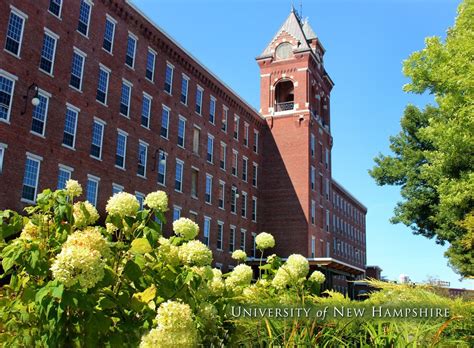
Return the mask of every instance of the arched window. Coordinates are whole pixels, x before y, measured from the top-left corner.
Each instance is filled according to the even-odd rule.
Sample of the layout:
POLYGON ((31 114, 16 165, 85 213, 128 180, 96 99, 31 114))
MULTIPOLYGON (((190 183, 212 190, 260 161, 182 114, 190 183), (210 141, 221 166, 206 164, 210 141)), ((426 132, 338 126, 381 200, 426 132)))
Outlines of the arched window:
POLYGON ((291 80, 284 80, 279 82, 278 82, 275 88, 275 111, 277 112, 293 110, 294 106, 294 86, 291 80))
POLYGON ((282 43, 276 48, 276 59, 288 59, 292 54, 292 46, 290 43, 286 42, 282 43))

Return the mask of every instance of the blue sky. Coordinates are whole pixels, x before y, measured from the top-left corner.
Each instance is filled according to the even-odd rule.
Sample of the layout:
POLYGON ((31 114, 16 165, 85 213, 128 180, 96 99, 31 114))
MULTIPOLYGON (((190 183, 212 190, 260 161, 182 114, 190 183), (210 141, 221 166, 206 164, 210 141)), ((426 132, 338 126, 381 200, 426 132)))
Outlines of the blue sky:
MULTIPOLYGON (((405 106, 410 103, 421 107, 433 99, 429 96, 410 95, 403 92, 402 87, 407 81, 401 72, 402 62, 412 52, 423 48, 426 36, 445 36, 446 29, 453 24, 459 0, 303 0, 303 16, 308 17, 313 28, 326 49, 325 66, 335 85, 331 97, 332 134, 334 138, 332 175, 369 208, 367 219, 367 263, 381 266, 384 275, 391 279, 397 279, 400 273, 405 273, 415 281, 422 281, 432 276, 451 282, 451 286, 474 289, 474 283, 466 281, 459 282, 459 276, 450 269, 443 255, 445 248, 426 238, 412 235, 410 229, 402 225, 392 225, 388 221, 399 198, 399 189, 395 187, 377 187, 367 171, 373 166, 373 159, 379 152, 388 153, 389 136, 400 132, 399 122, 405 106)), ((288 15, 292 0, 133 0, 138 7, 255 108, 259 110, 259 70, 254 58, 261 53, 288 15)), ((295 6, 299 9, 300 0, 294 0, 295 6)))

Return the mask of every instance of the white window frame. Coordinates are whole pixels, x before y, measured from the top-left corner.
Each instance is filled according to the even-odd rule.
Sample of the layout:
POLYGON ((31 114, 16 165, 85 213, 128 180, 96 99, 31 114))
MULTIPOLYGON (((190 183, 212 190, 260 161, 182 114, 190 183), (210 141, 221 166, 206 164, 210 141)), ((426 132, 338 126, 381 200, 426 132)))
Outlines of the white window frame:
POLYGON ((222 141, 221 140, 220 145, 221 145, 219 157, 219 166, 221 170, 226 171, 227 161, 227 144, 226 144, 222 141), (223 157, 222 159, 222 155, 223 153, 223 157))
POLYGON ((15 89, 15 84, 18 79, 18 77, 0 68, 0 76, 11 81, 9 82, 12 82, 12 87, 10 99, 10 105, 8 105, 7 119, 0 118, 0 122, 4 122, 5 123, 10 124, 10 119, 11 113, 13 106, 13 101, 15 89))
POLYGON ((255 162, 253 162, 252 165, 253 169, 252 176, 252 186, 254 187, 258 187, 258 164, 255 162))
MULTIPOLYGON (((83 58, 82 63, 81 69, 80 84, 79 88, 75 88, 77 87, 71 85, 70 80, 69 83, 69 87, 77 91, 82 93, 83 83, 84 77, 84 73, 85 65, 87 57, 87 54, 82 51, 76 47, 73 47, 73 54, 76 54, 82 57, 83 58)), ((71 70, 70 77, 72 74, 72 64, 71 66, 71 70)))
POLYGON ((232 164, 231 166, 232 176, 237 177, 238 177, 238 151, 234 149, 233 148, 232 164), (235 174, 234 172, 234 168, 235 168, 235 174), (236 166, 234 167, 234 163, 236 166))
POLYGON ((330 232, 330 212, 327 208, 326 211, 326 216, 325 221, 326 219, 325 224, 326 232, 330 232))
POLYGON ((124 190, 124 186, 116 183, 112 183, 112 195, 116 194, 117 193, 123 192, 124 190), (114 192, 115 191, 117 192, 114 192))
POLYGON ((127 115, 123 114, 121 110, 119 110, 119 114, 129 119, 130 119, 131 105, 132 94, 133 88, 133 83, 123 78, 122 79, 122 84, 120 90, 120 97, 119 101, 121 106, 122 100, 122 93, 123 93, 122 89, 123 85, 127 86, 129 89, 129 93, 127 103, 127 115))
POLYGON ((314 225, 316 224, 316 204, 315 200, 311 200, 311 214, 310 216, 311 220, 311 224, 314 225))
POLYGON ((63 4, 63 0, 60 1, 59 11, 58 15, 57 15, 52 12, 51 12, 49 8, 50 8, 49 3, 48 6, 48 12, 54 16, 60 19, 61 19, 62 9, 63 4))
POLYGON ((151 117, 152 111, 152 107, 153 97, 149 94, 145 92, 143 92, 142 95, 142 105, 140 117, 140 124, 143 128, 148 129, 150 129, 151 117), (147 99, 149 100, 149 105, 147 118, 148 120, 148 124, 147 126, 143 125, 141 118, 143 117, 143 108, 144 100, 147 99))
MULTIPOLYGON (((106 14, 106 21, 108 21, 112 23, 113 25, 113 29, 111 41, 111 46, 110 51, 108 50, 103 47, 103 43, 102 41, 102 45, 101 46, 104 51, 112 55, 113 55, 114 42, 116 30, 117 22, 113 17, 108 14, 106 14)), ((103 42, 104 40, 105 36, 105 30, 104 32, 104 36, 102 39, 103 42)), ((104 27, 105 29, 105 24, 104 27)))
POLYGON ((134 34, 132 32, 128 31, 127 39, 125 47, 125 52, 126 54, 125 56, 127 59, 128 55, 128 42, 129 38, 132 38, 135 42, 132 60, 132 64, 130 67, 125 58, 125 65, 133 70, 135 69, 136 55, 138 44, 138 37, 134 34))
MULTIPOLYGON (((37 162, 38 166, 36 173, 36 177, 34 189, 35 189, 34 194, 33 200, 30 200, 26 198, 21 197, 21 202, 28 203, 35 203, 38 194, 39 174, 40 176, 41 162, 43 161, 43 157, 34 154, 29 152, 26 152, 26 159, 33 161, 37 162)), ((22 192, 23 190, 24 182, 23 184, 26 168, 26 160, 25 161, 25 170, 23 174, 22 187, 22 192)))
POLYGON ((78 28, 76 30, 78 33, 87 38, 89 38, 89 34, 90 26, 91 21, 92 9, 94 5, 94 4, 92 1, 88 0, 82 0, 90 6, 89 15, 88 13, 87 29, 86 34, 84 34, 81 32, 80 32, 78 28))
POLYGON ((187 75, 183 74, 182 75, 181 89, 180 96, 180 100, 181 104, 188 106, 189 90, 189 85, 190 79, 187 75), (184 96, 183 93, 183 81, 186 81, 186 90, 184 96), (182 97, 183 95, 185 98, 185 102, 183 102, 182 97))
POLYGON ((210 238, 211 220, 212 220, 210 217, 206 216, 204 216, 203 230, 203 234, 204 244, 208 246, 210 245, 210 238), (207 242, 206 240, 207 238, 207 242))
POLYGON ((196 94, 195 108, 195 113, 199 115, 200 116, 202 116, 203 108, 204 89, 201 86, 197 85, 196 94), (198 97, 198 91, 202 92, 200 94, 199 100, 198 97), (197 108, 198 105, 199 107, 199 112, 196 110, 197 108))
MULTIPOLYGON (((75 145, 77 137, 77 126, 80 113, 80 109, 73 105, 68 103, 66 103, 66 113, 68 108, 69 109, 70 109, 76 113, 75 121, 73 138, 73 142, 72 146, 67 145, 62 142, 62 146, 68 148, 72 150, 75 150, 75 145)), ((64 135, 65 127, 64 125, 63 131, 63 135, 64 135)))
POLYGON ((140 206, 139 210, 143 210, 145 197, 145 194, 142 193, 138 191, 135 191, 135 196, 139 202, 140 206))
POLYGON ((2 174, 3 170, 3 166, 5 155, 6 150, 8 147, 8 145, 4 143, 0 143, 0 174, 2 174))
MULTIPOLYGON (((44 73, 50 76, 54 77, 54 67, 56 55, 57 48, 57 44, 60 36, 49 29, 45 27, 44 28, 44 35, 46 35, 53 39, 54 39, 54 47, 52 56, 51 67, 51 71, 49 72, 41 68, 41 65, 39 65, 39 70, 44 73)), ((42 46, 40 54, 40 64, 41 62, 42 54, 43 46, 42 46)), ((62 0, 61 3, 62 5, 62 0)))
MULTIPOLYGON (((61 171, 66 172, 67 172, 69 176, 68 180, 70 180, 72 178, 72 174, 74 170, 74 168, 62 164, 58 164, 58 177, 57 175, 58 183, 59 185, 59 175, 61 171)), ((0 171, 1 173, 1 169, 0 171)))
POLYGON ((183 186, 184 168, 184 161, 177 158, 176 159, 175 174, 174 179, 175 177, 174 190, 177 192, 182 193, 183 191, 183 186), (180 190, 176 189, 176 184, 177 178, 176 176, 177 172, 178 164, 181 165, 181 169, 180 178, 179 183, 180 181, 180 190))
POLYGON ((228 115, 229 109, 228 107, 224 105, 223 108, 223 116, 221 122, 222 122, 221 129, 224 133, 227 133, 228 127, 228 115))
POLYGON ((153 49, 150 47, 148 47, 146 60, 145 73, 145 77, 149 82, 154 83, 155 74, 156 66, 156 62, 157 52, 153 49), (148 71, 148 55, 151 54, 152 54, 153 58, 153 65, 152 72, 151 70, 152 75, 151 79, 146 76, 146 71, 148 71))
POLYGON ((95 181, 97 185, 96 184, 95 198, 95 202, 88 202, 96 206, 97 206, 98 193, 99 189, 100 180, 102 180, 98 177, 90 174, 87 174, 86 193, 86 197, 87 199, 88 191, 87 193, 88 183, 90 181, 95 181))
POLYGON ((213 96, 211 94, 210 98, 209 107, 210 108, 209 113, 209 122, 214 125, 215 125, 216 121, 216 115, 217 99, 213 96), (211 117, 212 115, 212 119, 211 121, 211 117))
POLYGON ((167 163, 168 153, 163 150, 159 150, 158 154, 157 171, 158 176, 159 174, 161 157, 164 156, 164 160, 163 158, 164 164, 163 166, 164 170, 163 177, 163 181, 162 184, 159 180, 159 176, 157 177, 157 181, 158 185, 164 186, 165 188, 166 184, 167 167, 167 163))
MULTIPOLYGON (((219 220, 217 222, 218 227, 217 230, 216 249, 219 251, 223 251, 223 247, 224 243, 223 244, 224 226, 224 222, 219 220), (220 242, 220 249, 219 247, 219 240, 220 242)), ((216 266, 217 268, 217 263, 216 266)))
MULTIPOLYGON (((99 75, 100 77, 100 72, 101 70, 105 72, 107 75, 107 79, 105 89, 104 95, 105 93, 105 98, 104 102, 101 101, 97 99, 97 94, 96 97, 96 101, 101 104, 105 106, 108 106, 108 94, 110 81, 111 69, 110 69, 101 63, 99 63, 99 75)), ((99 89, 99 81, 98 79, 97 85, 97 89, 96 93, 99 89)))
POLYGON ((238 199, 237 195, 238 189, 236 186, 232 185, 231 188, 230 207, 231 214, 236 215, 238 207, 237 206, 238 199), (234 211, 232 211, 232 206, 234 206, 234 211), (235 199, 232 199, 233 198, 235 199))
POLYGON ((167 61, 166 63, 165 74, 165 85, 163 89, 165 93, 169 94, 167 95, 172 95, 173 88, 173 84, 174 70, 175 69, 174 65, 167 61), (169 67, 171 71, 170 84, 169 82, 170 87, 168 92, 166 89, 166 72, 169 67))
POLYGON ((245 156, 243 156, 242 159, 242 179, 244 182, 248 182, 248 162, 249 162, 247 157, 245 156))
POLYGON ((240 234, 240 250, 244 251, 245 253, 246 249, 246 240, 247 230, 242 228, 241 227, 240 234))
POLYGON ((234 114, 234 123, 233 134, 233 138, 234 140, 239 141, 239 137, 240 121, 240 117, 236 114, 234 114))
POLYGON ((18 53, 16 54, 8 50, 4 46, 4 51, 10 54, 15 57, 20 58, 21 54, 21 50, 23 41, 24 31, 27 19, 28 19, 28 15, 12 5, 10 5, 10 13, 8 17, 7 25, 7 29, 5 32, 5 43, 6 41, 8 30, 8 26, 10 22, 10 17, 12 12, 23 20, 18 49, 18 53))
POLYGON ((137 176, 142 178, 146 179, 147 175, 148 154, 148 152, 149 144, 146 142, 142 140, 139 140, 138 154, 137 159, 138 159, 137 164, 137 176), (140 152, 140 148, 142 145, 145 149, 145 160, 143 165, 144 167, 144 171, 143 175, 139 173, 138 172, 138 168, 140 152))
POLYGON ((246 122, 244 122, 244 137, 243 142, 244 140, 244 146, 247 147, 249 146, 249 129, 250 125, 246 122))
MULTIPOLYGON (((125 137, 124 150, 123 158, 124 158, 123 162, 123 166, 120 166, 116 164, 116 157, 114 159, 114 163, 116 168, 123 170, 127 169, 126 168, 126 159, 128 140, 128 133, 120 129, 117 129, 117 138, 118 140, 118 136, 121 135, 125 137)), ((118 156, 117 155, 117 140, 115 143, 115 156, 118 156)))
POLYGON ((213 176, 210 174, 206 173, 205 186, 205 203, 211 205, 212 205, 212 199, 213 181, 213 176), (208 188, 208 184, 209 182, 209 186, 208 188), (209 199, 206 198, 209 197, 209 199), (209 187, 209 192, 208 190, 209 187))
POLYGON ((252 220, 253 222, 257 222, 258 217, 257 216, 258 203, 257 202, 257 197, 253 196, 252 197, 252 220))
POLYGON ((163 104, 162 103, 161 122, 160 133, 160 137, 167 140, 169 139, 169 125, 170 121, 171 109, 165 105, 163 104), (166 109, 168 115, 166 125, 166 127, 163 127, 163 113, 166 109), (163 128, 166 129, 166 135, 165 137, 162 133, 162 130, 163 128))
POLYGON ((312 191, 315 191, 316 189, 316 168, 312 165, 311 164, 310 177, 310 186, 312 191))
MULTIPOLYGON (((94 116, 93 120, 93 124, 96 123, 100 124, 102 126, 102 130, 100 138, 100 150, 99 157, 94 156, 91 154, 90 153, 90 157, 98 160, 102 160, 103 147, 103 143, 105 131, 106 122, 101 119, 94 116)), ((92 145, 92 140, 91 143, 92 145)))
POLYGON ((259 152, 259 131, 254 129, 254 144, 253 148, 254 147, 253 151, 258 154, 259 152))
MULTIPOLYGON (((48 115, 49 105, 49 101, 52 96, 51 94, 43 90, 38 88, 37 93, 38 91, 38 95, 40 95, 45 98, 46 98, 46 103, 44 119, 43 124, 44 122, 42 133, 38 133, 30 129, 30 133, 44 138, 45 137, 46 127, 48 115)), ((37 107, 33 107, 32 117, 32 121, 33 121, 33 117, 34 109, 37 107)))
POLYGON ((314 134, 312 133, 311 132, 310 139, 310 154, 312 158, 315 158, 316 152, 316 138, 314 134))
POLYGON ((236 250, 235 247, 235 242, 236 226, 234 225, 230 225, 229 228, 230 235, 229 238, 229 253, 231 253, 236 250), (232 244, 232 248, 231 247, 232 244), (232 243, 231 242, 232 240, 232 243))
POLYGON ((222 210, 225 210, 225 189, 226 185, 225 181, 221 180, 219 180, 219 191, 221 194, 218 199, 218 208, 222 210), (222 200, 222 206, 220 203, 222 200))
POLYGON ((173 214, 172 216, 173 222, 180 218, 181 216, 182 211, 182 207, 181 206, 173 205, 173 214), (175 219, 175 212, 178 212, 178 216, 179 215, 177 219, 175 219))
POLYGON ((206 159, 208 163, 213 164, 214 164, 214 141, 215 139, 213 135, 209 133, 208 132, 208 136, 206 150, 206 159), (209 152, 209 145, 211 145, 211 152, 209 152))
POLYGON ((241 217, 245 219, 247 219, 248 201, 248 196, 247 192, 243 191, 241 193, 242 197, 241 208, 241 217))
POLYGON ((184 116, 180 115, 178 117, 178 130, 177 128, 178 139, 177 143, 178 147, 185 149, 186 139, 186 126, 187 120, 184 116), (182 144, 179 144, 179 130, 180 122, 184 123, 183 124, 183 129, 182 144))

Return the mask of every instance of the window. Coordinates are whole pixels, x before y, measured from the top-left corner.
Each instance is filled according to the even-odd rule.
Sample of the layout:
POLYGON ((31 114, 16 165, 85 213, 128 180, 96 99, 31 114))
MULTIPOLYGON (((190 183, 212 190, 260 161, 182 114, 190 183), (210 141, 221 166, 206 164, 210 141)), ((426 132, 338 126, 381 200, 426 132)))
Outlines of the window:
POLYGON ((63 145, 64 145, 73 149, 75 147, 75 143, 77 126, 78 114, 80 110, 68 104, 67 107, 65 119, 65 123, 63 135, 63 145))
POLYGON ((143 93, 142 105, 141 118, 141 125, 146 128, 148 129, 150 126, 151 106, 152 102, 152 98, 149 94, 143 93))
POLYGON ((67 181, 71 179, 73 168, 59 164, 58 178, 57 189, 65 189, 67 181))
POLYGON ((129 117, 130 107, 131 93, 132 87, 133 85, 129 82, 123 78, 122 83, 121 91, 120 108, 120 114, 121 114, 126 117, 129 117))
POLYGON ((316 202, 313 200, 311 200, 311 224, 314 225, 315 225, 315 221, 316 207, 316 202))
POLYGON ((147 58, 146 65, 146 78, 152 82, 154 81, 155 64, 156 58, 156 52, 150 48, 148 48, 147 58))
POLYGON ((88 35, 90 17, 91 13, 92 3, 87 0, 81 0, 80 9, 79 19, 77 31, 79 32, 87 37, 88 35))
POLYGON ((137 175, 141 177, 146 178, 147 158, 148 149, 148 145, 147 143, 140 140, 139 139, 138 156, 138 162, 137 175))
POLYGON ((103 45, 102 44, 103 49, 110 53, 112 53, 113 49, 114 37, 115 33, 115 29, 117 21, 110 16, 108 14, 106 17, 105 28, 104 32, 103 45))
POLYGON ((180 100, 182 104, 187 105, 188 101, 188 94, 189 82, 189 78, 185 75, 183 73, 182 78, 181 89, 181 93, 180 100))
POLYGON ((41 54, 39 68, 43 71, 51 75, 53 74, 53 70, 55 58, 56 49, 57 45, 57 41, 60 37, 47 29, 45 29, 41 54))
POLYGON ((253 168, 252 185, 255 187, 259 186, 258 185, 258 166, 254 161, 253 163, 253 168))
POLYGON ((7 144, 1 143, 0 144, 0 175, 3 171, 3 165, 6 148, 9 146, 7 144))
POLYGON ((331 195, 329 195, 330 187, 329 178, 326 178, 325 181, 325 195, 327 200, 329 200, 329 196, 331 195))
POLYGON ((168 139, 169 117, 170 111, 170 109, 169 108, 164 105, 162 107, 162 114, 161 127, 160 134, 162 138, 168 139))
POLYGON ((246 192, 242 192, 241 210, 241 216, 244 218, 248 217, 247 216, 247 194, 246 192))
POLYGON ((329 164, 329 149, 326 148, 325 151, 325 167, 328 168, 329 164))
POLYGON ((28 153, 27 154, 24 176, 23 180, 22 195, 22 200, 29 202, 35 202, 37 194, 40 167, 41 157, 28 153))
POLYGON ((139 192, 135 192, 135 196, 139 203, 139 209, 142 210, 143 210, 144 204, 145 196, 144 194, 139 192))
POLYGON ((242 168, 242 180, 245 182, 247 182, 248 172, 248 159, 245 157, 243 157, 242 168))
POLYGON ((62 0, 50 0, 49 7, 49 12, 60 18, 61 14, 62 0))
POLYGON ((326 220, 325 218, 326 231, 329 232, 330 218, 330 214, 329 210, 326 210, 326 220))
POLYGON ((173 221, 174 221, 178 220, 181 216, 181 212, 182 208, 178 206, 173 206, 173 221))
POLYGON ((231 203, 230 201, 231 209, 231 213, 236 214, 237 195, 237 187, 233 186, 232 185, 231 194, 231 203))
POLYGON ((9 122, 12 105, 12 101, 13 97, 15 81, 17 78, 12 75, 7 73, 0 69, 0 121, 4 121, 9 122))
POLYGON ((166 179, 167 159, 167 154, 163 150, 159 150, 158 170, 158 184, 165 186, 166 184, 166 179))
POLYGON ((240 250, 246 251, 246 231, 245 229, 241 229, 240 238, 240 250))
POLYGON ((234 128, 233 135, 234 139, 238 140, 239 136, 239 120, 240 120, 239 116, 235 115, 234 116, 234 128))
POLYGON ((315 190, 315 180, 316 170, 314 166, 311 166, 311 190, 315 190))
POLYGON ((225 172, 226 168, 226 158, 227 146, 225 143, 221 142, 220 162, 220 168, 224 170, 225 172))
POLYGON ((191 196, 194 198, 198 198, 198 189, 199 175, 199 171, 198 169, 193 167, 191 173, 191 196))
POLYGON ((207 147, 207 160, 209 163, 213 163, 214 149, 214 138, 212 135, 208 134, 207 147))
POLYGON ((125 160, 126 156, 127 140, 128 135, 127 133, 120 130, 119 129, 117 135, 116 154, 115 165, 121 169, 125 169, 125 160))
POLYGON ((209 122, 215 125, 215 116, 216 104, 216 100, 215 98, 211 96, 210 101, 209 121, 209 122))
POLYGON ((228 114, 228 108, 225 106, 223 106, 223 111, 222 124, 221 128, 223 132, 227 133, 228 114))
POLYGON ((92 128, 92 137, 90 153, 91 157, 98 159, 101 159, 103 139, 105 124, 105 122, 97 118, 94 118, 94 120, 92 128))
POLYGON ((175 190, 179 192, 182 192, 183 174, 184 162, 178 159, 176 159, 176 163, 175 182, 175 190))
POLYGON ((224 223, 220 221, 218 221, 217 226, 217 233, 216 248, 221 251, 223 248, 223 235, 224 223))
POLYGON ((101 64, 100 63, 99 70, 98 83, 96 95, 96 100, 105 105, 107 105, 108 88, 110 75, 111 70, 101 64))
POLYGON ((244 146, 248 147, 249 141, 249 124, 245 122, 244 125, 244 146))
POLYGON ((90 175, 88 175, 88 177, 86 189, 86 198, 92 205, 97 206, 97 201, 99 184, 100 178, 90 175))
POLYGON ((311 157, 315 158, 315 138, 314 134, 311 134, 310 143, 310 149, 311 157))
POLYGON ((321 143, 318 144, 319 150, 319 159, 320 163, 323 163, 323 144, 321 143))
POLYGON ((257 197, 252 197, 252 220, 253 222, 257 222, 257 197))
POLYGON ((206 216, 204 218, 204 228, 203 233, 204 241, 203 241, 205 245, 209 246, 210 234, 210 232, 211 218, 210 218, 206 216))
POLYGON ((200 116, 202 113, 202 109, 203 93, 203 89, 199 86, 197 86, 196 95, 196 99, 195 112, 199 114, 200 116))
POLYGON ((237 176, 238 172, 238 152, 235 150, 233 150, 232 165, 232 174, 233 176, 237 176))
POLYGON ((125 61, 126 65, 133 69, 134 67, 136 51, 137 42, 138 38, 133 34, 129 32, 128 34, 126 52, 126 57, 125 61))
POLYGON ((22 12, 11 6, 11 10, 8 25, 6 38, 5 45, 5 50, 19 57, 20 53, 23 36, 25 22, 28 17, 22 12))
POLYGON ((212 202, 212 179, 213 179, 212 175, 206 174, 206 178, 205 193, 205 202, 209 204, 213 203, 212 202))
POLYGON ((236 227, 232 225, 230 227, 229 247, 229 252, 233 252, 235 249, 235 237, 236 227))
POLYGON ((120 193, 124 191, 124 187, 121 185, 114 183, 112 185, 112 195, 114 195, 118 193, 120 193))
POLYGON ((172 94, 172 90, 173 76, 174 66, 168 63, 167 63, 166 67, 165 78, 164 91, 169 94, 171 95, 172 94))
POLYGON ((251 236, 251 257, 254 258, 256 257, 256 233, 252 233, 251 236))
POLYGON ((219 181, 219 185, 218 200, 219 198, 218 206, 220 209, 224 209, 225 205, 225 182, 221 180, 219 181))
POLYGON ((185 139, 186 123, 186 119, 182 116, 180 114, 178 121, 178 143, 177 141, 178 146, 182 147, 183 149, 185 146, 185 139))
POLYGON ((259 149, 259 132, 256 130, 254 130, 254 138, 253 151, 256 153, 258 153, 259 149))
POLYGON ((51 95, 43 91, 38 91, 38 97, 40 101, 38 105, 33 108, 32 121, 32 125, 31 130, 32 132, 41 136, 44 136, 45 132, 45 127, 47 119, 49 99, 51 95))
POLYGON ((198 213, 194 211, 191 211, 190 209, 189 214, 189 219, 192 220, 192 221, 197 223, 197 219, 198 213))
POLYGON ((82 52, 76 48, 74 48, 74 52, 73 52, 71 72, 70 82, 70 86, 80 91, 82 90, 82 83, 86 54, 82 52))
POLYGON ((196 126, 195 126, 193 130, 193 153, 199 155, 200 134, 200 128, 196 126))
POLYGON ((311 241, 311 258, 315 258, 315 238, 316 237, 312 236, 311 241))

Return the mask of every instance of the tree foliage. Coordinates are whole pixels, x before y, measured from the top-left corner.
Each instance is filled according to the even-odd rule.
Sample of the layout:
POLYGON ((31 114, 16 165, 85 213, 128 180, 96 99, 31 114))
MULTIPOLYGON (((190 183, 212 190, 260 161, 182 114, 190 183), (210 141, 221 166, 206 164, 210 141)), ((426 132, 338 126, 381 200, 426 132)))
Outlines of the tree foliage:
POLYGON ((430 238, 436 238, 436 242, 442 244, 446 242, 450 245, 446 253, 450 265, 463 276, 474 276, 474 258, 472 222, 466 221, 474 212, 474 12, 474 0, 466 0, 459 6, 457 19, 454 26, 448 30, 446 39, 443 43, 439 37, 432 37, 425 39, 426 48, 414 53, 403 63, 403 73, 412 80, 404 86, 403 91, 420 94, 427 92, 434 95, 437 106, 428 105, 423 111, 412 105, 408 105, 401 120, 401 133, 390 138, 392 154, 387 156, 381 154, 375 158, 376 166, 369 172, 379 185, 392 185, 401 186, 402 201, 397 204, 391 222, 404 224, 411 227, 414 233, 430 238))

